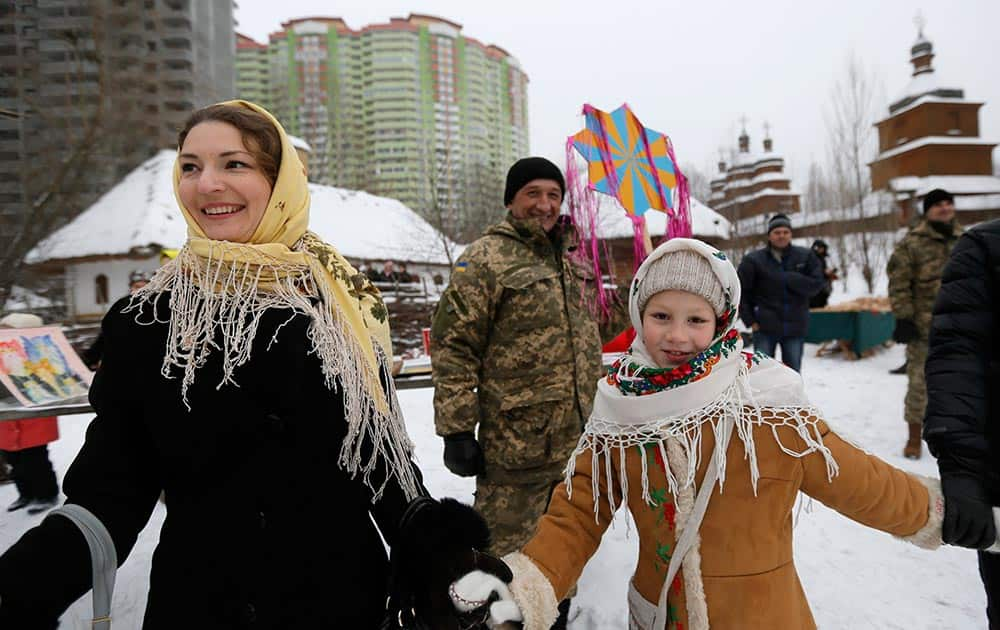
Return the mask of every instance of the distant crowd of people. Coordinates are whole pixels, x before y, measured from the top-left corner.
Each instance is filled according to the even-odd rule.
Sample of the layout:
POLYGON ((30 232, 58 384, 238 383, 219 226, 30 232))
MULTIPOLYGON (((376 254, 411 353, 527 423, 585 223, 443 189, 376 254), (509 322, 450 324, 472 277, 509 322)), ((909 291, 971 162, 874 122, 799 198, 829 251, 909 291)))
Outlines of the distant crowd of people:
POLYGON ((392 260, 388 260, 383 263, 383 268, 380 270, 374 267, 365 269, 362 265, 361 271, 373 282, 396 283, 410 283, 418 281, 418 276, 407 271, 407 266, 405 262, 396 263, 392 260))

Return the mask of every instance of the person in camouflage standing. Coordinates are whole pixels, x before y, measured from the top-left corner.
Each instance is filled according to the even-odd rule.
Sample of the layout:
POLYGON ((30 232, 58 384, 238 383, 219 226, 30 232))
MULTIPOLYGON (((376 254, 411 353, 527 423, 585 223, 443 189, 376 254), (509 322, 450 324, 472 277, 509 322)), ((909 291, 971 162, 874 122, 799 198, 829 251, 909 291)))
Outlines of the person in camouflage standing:
MULTIPOLYGON (((436 432, 445 439, 444 461, 449 470, 460 476, 477 476, 475 506, 487 520, 492 533, 492 553, 499 556, 519 549, 530 539, 590 413, 598 379, 602 376, 599 326, 582 300, 582 286, 589 274, 566 256, 576 244, 576 233, 568 217, 559 215, 566 184, 558 167, 542 157, 520 159, 509 169, 503 198, 509 214, 469 246, 456 263, 433 319, 431 337, 436 432)), ((564 625, 569 599, 560 605, 564 625)))
POLYGON ((962 232, 962 227, 956 222, 953 195, 941 189, 933 189, 923 199, 923 216, 897 245, 888 263, 889 297, 896 324, 892 339, 906 345, 908 386, 904 403, 904 418, 908 426, 908 439, 904 448, 904 457, 918 459, 921 455, 921 434, 927 399, 924 370, 928 351, 928 341, 933 306, 941 284, 942 273, 951 251, 962 232))

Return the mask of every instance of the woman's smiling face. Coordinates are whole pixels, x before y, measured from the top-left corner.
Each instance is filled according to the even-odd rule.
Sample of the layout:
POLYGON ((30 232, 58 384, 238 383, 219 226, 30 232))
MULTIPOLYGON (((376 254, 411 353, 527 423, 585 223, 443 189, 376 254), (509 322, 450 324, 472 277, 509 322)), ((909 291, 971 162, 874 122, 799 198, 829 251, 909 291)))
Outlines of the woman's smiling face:
POLYGON ((194 126, 186 136, 179 157, 180 174, 179 195, 182 203, 208 238, 239 243, 248 242, 262 219, 272 192, 271 184, 260 168, 253 154, 244 143, 240 132, 235 126, 219 121, 205 121, 194 126))

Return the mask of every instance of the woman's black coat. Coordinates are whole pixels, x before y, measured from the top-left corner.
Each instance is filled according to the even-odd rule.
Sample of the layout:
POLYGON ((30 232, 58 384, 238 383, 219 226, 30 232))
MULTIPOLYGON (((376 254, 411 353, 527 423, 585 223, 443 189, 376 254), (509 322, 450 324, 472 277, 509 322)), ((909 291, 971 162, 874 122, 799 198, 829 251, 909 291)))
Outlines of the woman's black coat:
MULTIPOLYGON (((214 352, 189 389, 190 411, 180 399, 180 378, 165 379, 160 373, 168 324, 139 325, 135 313, 122 313, 124 299, 104 319, 105 355, 89 394, 97 415, 87 430, 86 441, 63 481, 68 503, 78 503, 97 515, 112 533, 120 562, 124 562, 164 489, 168 512, 153 559, 144 628, 370 628, 378 625, 385 604, 388 562, 378 529, 391 545, 407 501, 395 480, 390 481, 382 498, 375 505, 360 478, 352 479, 336 465, 346 428, 341 394, 328 390, 306 336, 309 319, 286 310, 267 311, 254 341, 251 360, 234 372, 237 385, 218 386, 221 376, 220 352, 214 352)), ((82 536, 68 520, 54 516, 28 532, 0 558, 0 628, 53 628, 55 618, 91 587, 89 552, 82 536)), ((168 315, 166 294, 156 308, 161 323, 168 315)), ((382 468, 373 480, 376 488, 385 474, 382 468)), ((140 319, 149 320, 150 305, 140 319)))
POLYGON ((924 437, 943 470, 959 471, 979 477, 995 505, 1000 505, 1000 220, 995 220, 966 231, 956 244, 943 273, 941 288, 934 307, 926 371, 928 402, 924 427, 924 437))

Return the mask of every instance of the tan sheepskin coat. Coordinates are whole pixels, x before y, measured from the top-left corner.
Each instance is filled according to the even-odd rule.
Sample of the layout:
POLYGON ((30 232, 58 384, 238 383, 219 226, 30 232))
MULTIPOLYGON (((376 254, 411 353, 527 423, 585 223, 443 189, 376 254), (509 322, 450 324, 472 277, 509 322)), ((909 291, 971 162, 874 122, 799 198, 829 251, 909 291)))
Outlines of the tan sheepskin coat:
MULTIPOLYGON (((726 476, 722 493, 714 492, 700 528, 700 540, 687 555, 669 593, 670 629, 810 629, 816 626, 793 562, 793 507, 800 491, 858 522, 932 549, 939 544, 943 504, 937 482, 907 474, 846 442, 820 421, 817 426, 840 468, 831 482, 823 455, 815 452, 800 458, 784 454, 769 425, 758 425, 754 430, 760 476, 755 497, 743 443, 734 436, 728 447, 726 476)), ((589 558, 594 554, 612 517, 606 496, 602 496, 596 523, 592 493, 591 452, 578 456, 571 499, 564 484, 558 486, 532 540, 519 553, 506 556, 516 575, 511 588, 525 616, 525 630, 547 630, 556 614, 556 604, 576 582, 589 558)), ((629 480, 628 506, 637 525, 640 547, 630 600, 633 628, 645 628, 635 602, 637 594, 642 607, 655 606, 667 571, 670 554, 695 498, 692 487, 670 495, 659 449, 635 447, 626 452, 626 469, 629 480), (652 506, 640 497, 642 458, 647 458, 652 506)), ((712 430, 703 431, 701 464, 696 478, 699 488, 715 445, 712 430)), ((804 443, 791 426, 774 429, 780 442, 794 451, 804 451, 804 443)), ((686 466, 683 451, 668 439, 667 454, 676 473, 686 466)), ((616 452, 612 469, 615 496, 620 498, 620 459, 616 452)), ((608 492, 602 471, 601 491, 608 492)))

